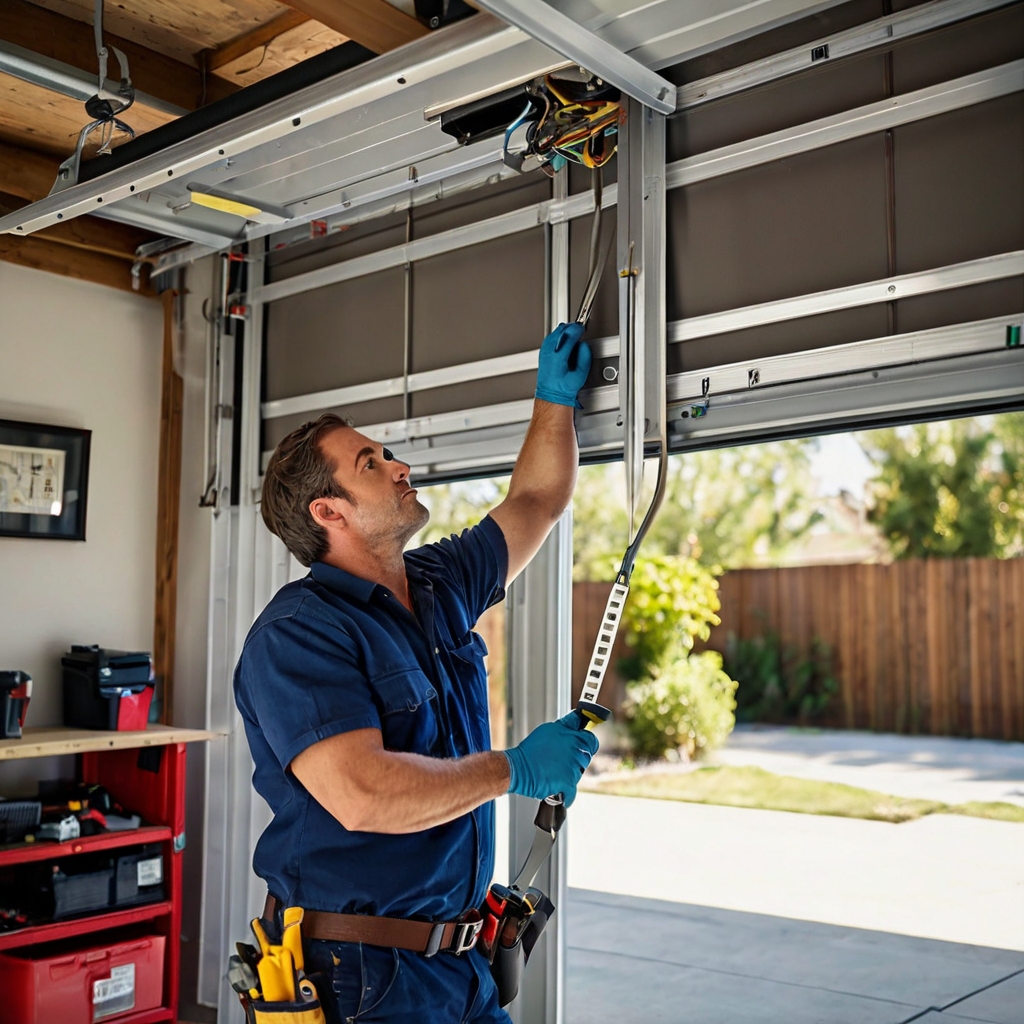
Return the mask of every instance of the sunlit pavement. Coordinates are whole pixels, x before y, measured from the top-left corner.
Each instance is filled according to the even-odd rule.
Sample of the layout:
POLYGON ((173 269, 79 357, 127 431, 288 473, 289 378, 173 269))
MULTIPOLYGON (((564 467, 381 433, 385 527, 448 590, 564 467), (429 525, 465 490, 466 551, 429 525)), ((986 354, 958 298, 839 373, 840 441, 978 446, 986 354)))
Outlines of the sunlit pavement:
POLYGON ((927 1020, 958 1019, 1024 1024, 1024 912, 1024 825, 939 814, 902 824, 625 798, 582 792, 571 810, 566 835, 570 892, 568 912, 567 1024, 609 1021, 777 1022, 781 1024, 908 1021, 935 1008, 927 1020))
POLYGON ((975 801, 1001 801, 1024 805, 1024 743, 936 736, 909 736, 852 731, 795 729, 777 726, 740 726, 736 729, 723 748, 711 754, 709 764, 755 765, 780 774, 838 782, 900 796, 925 798, 948 803, 975 801))

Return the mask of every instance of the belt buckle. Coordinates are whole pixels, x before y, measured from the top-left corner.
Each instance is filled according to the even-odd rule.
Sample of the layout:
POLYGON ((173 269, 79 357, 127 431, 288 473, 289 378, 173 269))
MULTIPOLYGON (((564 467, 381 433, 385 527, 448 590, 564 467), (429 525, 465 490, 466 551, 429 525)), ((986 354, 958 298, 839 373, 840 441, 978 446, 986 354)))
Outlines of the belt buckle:
POLYGON ((483 925, 483 919, 476 910, 469 910, 466 915, 475 915, 474 919, 459 921, 453 933, 452 942, 449 950, 457 956, 474 948, 483 925))

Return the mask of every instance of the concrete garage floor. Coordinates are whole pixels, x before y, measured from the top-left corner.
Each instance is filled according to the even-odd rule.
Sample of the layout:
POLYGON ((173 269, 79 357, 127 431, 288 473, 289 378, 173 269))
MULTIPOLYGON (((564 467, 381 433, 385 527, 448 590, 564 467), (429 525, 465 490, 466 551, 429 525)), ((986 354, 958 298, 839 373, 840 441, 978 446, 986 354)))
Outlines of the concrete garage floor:
MULTIPOLYGON (((580 792, 567 824, 568 902, 567 1024, 691 1022, 698 1024, 901 1024, 910 1020, 1024 1024, 1024 825, 946 815, 900 824, 625 798, 580 792)), ((737 735, 735 762, 726 748, 722 762, 751 763, 782 772, 822 777, 906 795, 961 801, 1012 797, 1024 778, 1024 744, 980 744, 972 768, 973 741, 872 737, 856 733, 838 753, 813 736, 779 732, 773 737, 737 735), (901 778, 899 790, 881 783, 882 774, 901 778), (747 757, 761 743, 771 758, 747 757)))

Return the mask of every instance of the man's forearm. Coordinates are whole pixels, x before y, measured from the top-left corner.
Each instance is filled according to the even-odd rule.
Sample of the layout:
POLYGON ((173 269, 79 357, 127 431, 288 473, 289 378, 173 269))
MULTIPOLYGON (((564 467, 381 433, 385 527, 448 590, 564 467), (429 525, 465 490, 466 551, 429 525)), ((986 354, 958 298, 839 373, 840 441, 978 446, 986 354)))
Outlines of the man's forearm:
POLYGON ((354 830, 396 834, 421 831, 452 820, 507 792, 510 778, 508 761, 501 752, 489 752, 448 759, 440 759, 404 752, 384 752, 380 762, 380 770, 360 804, 361 814, 354 830))
POLYGON ((294 759, 290 770, 314 798, 348 830, 387 833, 415 832, 450 821, 507 792, 510 781, 509 763, 501 752, 477 753, 460 758, 444 759, 383 749, 380 731, 369 728, 333 736, 308 748, 294 759))

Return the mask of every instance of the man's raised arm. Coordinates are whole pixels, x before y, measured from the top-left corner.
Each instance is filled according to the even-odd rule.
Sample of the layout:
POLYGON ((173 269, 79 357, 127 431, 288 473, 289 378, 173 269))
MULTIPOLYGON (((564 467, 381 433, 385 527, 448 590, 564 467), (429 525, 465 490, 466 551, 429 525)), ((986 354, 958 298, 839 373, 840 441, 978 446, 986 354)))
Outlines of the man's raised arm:
POLYGON ((534 556, 572 499, 578 467, 578 451, 574 420, 578 392, 586 381, 591 362, 590 348, 582 339, 584 325, 577 323, 560 325, 545 338, 541 347, 534 409, 524 442, 512 474, 507 497, 490 513, 504 534, 508 550, 508 573, 506 585, 520 573, 534 556))

